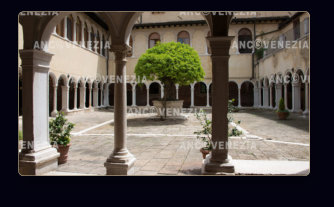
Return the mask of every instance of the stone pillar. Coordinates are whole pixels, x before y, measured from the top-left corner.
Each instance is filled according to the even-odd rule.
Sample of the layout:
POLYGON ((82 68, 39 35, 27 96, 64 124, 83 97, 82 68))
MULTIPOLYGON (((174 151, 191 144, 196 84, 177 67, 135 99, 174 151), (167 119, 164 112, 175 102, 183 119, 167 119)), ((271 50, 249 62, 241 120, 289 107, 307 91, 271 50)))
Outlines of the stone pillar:
POLYGON ((268 107, 273 108, 272 95, 273 95, 272 92, 272 87, 273 87, 271 84, 270 88, 270 92, 269 95, 270 93, 269 100, 270 106, 268 107))
POLYGON ((78 102, 77 97, 77 86, 75 83, 74 90, 74 106, 73 110, 77 110, 77 100, 78 102))
POLYGON ((164 95, 164 87, 165 86, 161 85, 161 99, 163 99, 164 95))
POLYGON ((254 100, 253 101, 254 105, 252 106, 257 107, 259 106, 259 101, 258 96, 259 98, 258 92, 258 88, 255 84, 254 91, 254 100))
POLYGON ((115 73, 116 77, 121 77, 122 81, 116 81, 115 86, 114 95, 115 93, 114 108, 114 149, 111 155, 109 156, 104 165, 106 168, 106 175, 124 175, 133 174, 134 170, 133 166, 136 159, 128 150, 126 145, 127 135, 126 137, 127 125, 127 121, 126 117, 127 113, 126 88, 126 55, 130 47, 124 44, 125 45, 112 45, 111 49, 115 54, 115 73))
POLYGON ((66 84, 66 86, 61 86, 62 90, 62 107, 61 111, 65 113, 66 114, 69 110, 69 102, 68 104, 69 100, 68 102, 69 98, 69 88, 66 84))
POLYGON ((293 82, 292 85, 292 111, 295 112, 299 112, 303 111, 301 109, 301 98, 300 89, 301 83, 299 82, 293 82))
POLYGON ((92 101, 91 103, 92 97, 92 84, 89 84, 89 104, 88 108, 91 108, 92 106, 92 101))
POLYGON ((309 96, 308 92, 309 88, 309 83, 307 82, 305 82, 305 111, 302 113, 306 115, 309 113, 309 96))
POLYGON ((68 39, 67 36, 67 17, 65 17, 64 20, 64 38, 67 39, 68 39))
POLYGON ((53 117, 56 117, 57 113, 57 85, 54 85, 53 88, 53 109, 51 113, 52 118, 53 117))
POLYGON ((194 107, 194 87, 195 83, 191 84, 190 83, 191 91, 191 106, 189 107, 194 107))
POLYGON ((259 87, 258 90, 258 107, 262 107, 261 104, 261 100, 263 97, 261 95, 262 87, 259 87))
POLYGON ((85 33, 84 29, 85 27, 84 22, 82 22, 81 27, 81 46, 84 47, 85 47, 85 42, 84 37, 85 33))
POLYGON ((212 69, 212 141, 213 149, 209 156, 207 156, 202 167, 202 174, 227 174, 234 173, 234 166, 231 162, 231 158, 228 154, 228 121, 227 117, 228 107, 228 95, 229 89, 228 85, 229 73, 229 50, 231 42, 234 37, 225 36, 223 37, 206 37, 211 49, 212 69))
POLYGON ((263 106, 264 108, 268 108, 269 106, 268 98, 269 94, 269 91, 268 86, 263 86, 263 98, 262 96, 263 100, 263 106))
POLYGON ((147 105, 145 105, 149 107, 150 106, 149 103, 149 85, 144 84, 146 85, 147 93, 147 105))
POLYGON ((136 84, 133 84, 132 87, 132 106, 135 107, 136 105, 136 84))
POLYGON ((93 89, 93 107, 98 107, 98 87, 94 88, 93 89))
POLYGON ((22 96, 23 100, 23 146, 19 156, 19 171, 21 175, 39 175, 56 169, 58 165, 58 160, 59 154, 55 148, 51 147, 49 137, 49 127, 48 123, 49 111, 49 98, 48 94, 49 86, 49 70, 52 54, 43 51, 31 49, 33 50, 21 50, 19 51, 22 62, 23 82, 22 96))
POLYGON ((176 100, 179 100, 179 85, 177 84, 175 85, 176 89, 176 100))
POLYGON ((104 106, 103 99, 104 92, 103 94, 104 90, 103 89, 103 84, 99 92, 100 94, 100 99, 101 107, 104 106))
POLYGON ((86 88, 85 86, 80 86, 80 100, 79 107, 80 109, 84 109, 85 107, 85 102, 86 98, 85 94, 86 88))
POLYGON ((210 85, 206 84, 206 94, 207 102, 206 107, 210 107, 209 100, 209 86, 210 85))
POLYGON ((279 105, 279 102, 282 96, 282 85, 281 83, 277 83, 275 86, 276 95, 275 96, 276 100, 276 104, 275 109, 277 109, 279 105))
POLYGON ((105 107, 109 106, 109 83, 107 83, 105 84, 104 95, 104 106, 107 106, 105 107))
POLYGON ((73 24, 73 42, 77 44, 76 35, 76 25, 77 21, 75 17, 74 19, 73 24))

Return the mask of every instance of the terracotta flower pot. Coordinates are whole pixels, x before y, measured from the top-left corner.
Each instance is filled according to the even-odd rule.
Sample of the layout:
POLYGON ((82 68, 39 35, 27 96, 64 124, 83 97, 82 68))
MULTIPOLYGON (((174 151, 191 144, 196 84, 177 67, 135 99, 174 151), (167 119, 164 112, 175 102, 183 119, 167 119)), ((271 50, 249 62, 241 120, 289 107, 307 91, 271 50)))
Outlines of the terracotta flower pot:
POLYGON ((58 164, 63 164, 67 162, 68 154, 69 149, 71 144, 69 144, 65 146, 63 145, 58 145, 57 150, 60 154, 60 157, 58 159, 58 164))
POLYGON ((281 120, 287 120, 285 119, 289 116, 289 112, 287 111, 277 111, 278 118, 281 120))
POLYGON ((200 151, 202 153, 203 159, 205 159, 208 153, 209 155, 210 151, 211 150, 207 150, 203 148, 201 148, 200 151))

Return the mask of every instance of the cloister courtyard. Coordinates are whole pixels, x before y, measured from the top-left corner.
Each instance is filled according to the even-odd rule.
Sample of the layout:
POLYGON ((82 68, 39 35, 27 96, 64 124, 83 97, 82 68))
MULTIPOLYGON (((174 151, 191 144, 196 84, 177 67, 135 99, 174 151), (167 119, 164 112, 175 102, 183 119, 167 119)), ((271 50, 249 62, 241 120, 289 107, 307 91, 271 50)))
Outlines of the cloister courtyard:
MULTIPOLYGON (((230 137, 229 153, 236 164, 236 174, 243 175, 308 175, 310 150, 309 121, 308 116, 292 113, 287 120, 279 120, 273 110, 261 109, 242 109, 232 114, 235 121, 241 121, 240 125, 243 135, 236 137, 230 137)), ((162 121, 153 112, 144 114, 127 113, 128 124, 127 133, 128 138, 127 143, 129 151, 137 158, 134 167, 134 175, 200 175, 203 158, 199 150, 201 145, 194 132, 201 128, 200 124, 193 113, 186 113, 184 119, 169 119, 162 121)), ((70 151, 67 163, 58 166, 57 170, 46 173, 45 175, 105 175, 106 171, 104 165, 105 159, 113 148, 114 142, 114 128, 113 121, 114 115, 112 107, 88 112, 73 114, 66 116, 69 121, 75 124, 72 134, 70 151)), ((207 113, 211 118, 211 109, 207 109, 207 113)), ((23 124, 20 119, 20 129, 23 124)), ((135 111, 128 108, 128 112, 135 111)))

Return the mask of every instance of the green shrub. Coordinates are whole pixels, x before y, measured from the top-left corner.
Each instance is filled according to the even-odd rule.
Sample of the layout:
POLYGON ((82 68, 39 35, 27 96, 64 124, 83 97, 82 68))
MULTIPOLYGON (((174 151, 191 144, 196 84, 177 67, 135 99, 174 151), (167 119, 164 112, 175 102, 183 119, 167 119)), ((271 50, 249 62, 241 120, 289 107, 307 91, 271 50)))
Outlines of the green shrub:
POLYGON ((279 102, 279 104, 277 112, 288 112, 288 110, 286 110, 284 100, 282 97, 279 102))
POLYGON ((70 133, 74 126, 74 124, 67 121, 62 112, 58 112, 58 113, 55 119, 54 120, 50 120, 49 125, 49 127, 50 141, 52 145, 58 144, 56 145, 63 145, 65 146, 69 144, 70 142, 70 133))

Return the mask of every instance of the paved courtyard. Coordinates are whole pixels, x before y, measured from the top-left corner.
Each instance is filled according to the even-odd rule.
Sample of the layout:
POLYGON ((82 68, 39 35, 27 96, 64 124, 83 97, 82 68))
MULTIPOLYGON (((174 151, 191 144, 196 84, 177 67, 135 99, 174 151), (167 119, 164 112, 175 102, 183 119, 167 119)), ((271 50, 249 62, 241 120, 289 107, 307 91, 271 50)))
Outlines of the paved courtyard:
MULTIPOLYGON (((136 157, 135 170, 135 175, 201 175, 202 156, 199 151, 201 144, 193 133, 201 127, 193 114, 186 114, 187 119, 183 120, 168 120, 162 121, 153 114, 128 114, 128 138, 127 145, 129 150, 136 157)), ((279 121, 273 111, 267 110, 258 110, 250 109, 232 113, 235 121, 240 120, 242 129, 246 131, 249 136, 234 137, 230 138, 230 154, 234 160, 254 160, 263 161, 267 160, 298 161, 308 161, 310 156, 308 118, 304 116, 293 113, 287 121, 279 121)), ((71 146, 69 153, 68 163, 59 166, 57 170, 60 173, 69 173, 105 175, 105 171, 104 162, 113 150, 113 113, 110 109, 69 115, 66 117, 76 125, 73 131, 71 146)))

